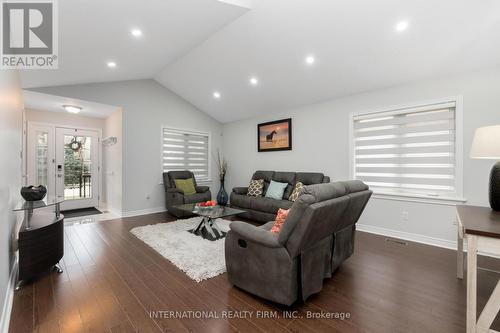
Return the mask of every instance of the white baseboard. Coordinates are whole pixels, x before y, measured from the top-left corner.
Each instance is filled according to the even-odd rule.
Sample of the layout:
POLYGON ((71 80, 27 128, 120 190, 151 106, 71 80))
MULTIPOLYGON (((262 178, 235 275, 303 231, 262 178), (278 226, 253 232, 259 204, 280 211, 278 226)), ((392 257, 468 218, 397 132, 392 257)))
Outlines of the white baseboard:
POLYGON ((121 210, 109 209, 108 207, 107 211, 112 214, 116 216, 118 218, 124 217, 123 216, 123 212, 119 211, 121 210))
POLYGON ((123 212, 121 213, 121 217, 131 217, 135 216, 151 214, 156 213, 166 212, 166 208, 164 207, 154 207, 156 208, 151 208, 147 209, 132 211, 123 212))
POLYGON ((457 242, 418 234, 411 233, 389 229, 369 225, 359 224, 359 223, 355 225, 357 230, 374 234, 386 236, 424 244, 448 249, 457 250, 457 242))
MULTIPOLYGON (((399 239, 423 244, 452 250, 457 251, 457 241, 452 241, 444 239, 441 239, 423 235, 405 232, 379 227, 368 225, 360 224, 356 224, 356 229, 360 231, 399 239)), ((479 255, 481 255, 500 259, 498 255, 485 252, 479 251, 479 255)), ((463 247, 464 252, 467 252, 467 243, 465 240, 463 247)))
POLYGON ((16 254, 13 266, 11 271, 10 276, 5 295, 4 302, 0 319, 0 333, 8 333, 9 329, 11 313, 13 304, 14 290, 15 287, 18 268, 18 260, 16 254))
POLYGON ((102 211, 106 211, 118 217, 122 217, 122 213, 121 209, 117 209, 113 206, 112 206, 105 202, 102 202, 99 208, 102 211))

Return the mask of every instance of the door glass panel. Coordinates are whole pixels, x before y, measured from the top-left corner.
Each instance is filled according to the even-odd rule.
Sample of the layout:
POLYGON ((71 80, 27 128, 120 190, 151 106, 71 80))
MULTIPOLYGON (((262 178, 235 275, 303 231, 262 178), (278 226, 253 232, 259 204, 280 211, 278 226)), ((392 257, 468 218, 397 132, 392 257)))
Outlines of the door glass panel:
POLYGON ((64 199, 66 200, 83 199, 92 198, 92 189, 91 168, 92 164, 91 157, 91 149, 92 141, 90 136, 80 136, 64 135, 64 199))
POLYGON ((48 183, 48 132, 37 131, 36 134, 36 152, 35 150, 36 155, 35 159, 36 163, 36 184, 32 185, 43 185, 47 187, 48 183))

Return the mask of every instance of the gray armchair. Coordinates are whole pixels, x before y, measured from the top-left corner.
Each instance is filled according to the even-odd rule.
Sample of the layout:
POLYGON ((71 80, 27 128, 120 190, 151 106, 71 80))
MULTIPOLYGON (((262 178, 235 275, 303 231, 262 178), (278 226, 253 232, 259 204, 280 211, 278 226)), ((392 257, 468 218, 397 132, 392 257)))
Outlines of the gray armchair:
POLYGON ((225 248, 226 266, 230 283, 238 287, 263 298, 289 306, 299 299, 304 301, 311 295, 318 292, 322 289, 323 280, 330 277, 343 261, 352 255, 354 247, 355 224, 363 211, 372 193, 364 183, 357 181, 348 181, 307 186, 299 198, 294 202, 284 226, 278 235, 270 232, 273 221, 258 227, 242 222, 233 222, 226 237, 225 248))
POLYGON ((211 193, 208 186, 199 186, 196 184, 196 180, 192 172, 186 170, 184 171, 172 171, 163 173, 163 180, 165 191, 166 207, 169 213, 179 218, 189 217, 194 215, 182 210, 175 208, 176 205, 179 205, 191 203, 196 203, 211 200, 211 193), (188 179, 193 178, 195 185, 196 193, 192 195, 185 195, 183 191, 175 187, 175 179, 188 179))

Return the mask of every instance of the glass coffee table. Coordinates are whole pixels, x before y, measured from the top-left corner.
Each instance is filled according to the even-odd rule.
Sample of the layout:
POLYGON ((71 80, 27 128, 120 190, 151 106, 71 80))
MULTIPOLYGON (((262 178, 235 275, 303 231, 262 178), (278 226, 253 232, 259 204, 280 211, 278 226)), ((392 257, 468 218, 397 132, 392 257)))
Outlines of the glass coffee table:
POLYGON ((228 207, 218 205, 213 207, 200 207, 195 203, 191 204, 187 204, 175 206, 176 208, 190 212, 202 218, 201 222, 193 229, 188 231, 209 240, 213 241, 224 238, 226 236, 226 232, 221 231, 216 222, 217 219, 241 214, 246 212, 245 211, 228 207))

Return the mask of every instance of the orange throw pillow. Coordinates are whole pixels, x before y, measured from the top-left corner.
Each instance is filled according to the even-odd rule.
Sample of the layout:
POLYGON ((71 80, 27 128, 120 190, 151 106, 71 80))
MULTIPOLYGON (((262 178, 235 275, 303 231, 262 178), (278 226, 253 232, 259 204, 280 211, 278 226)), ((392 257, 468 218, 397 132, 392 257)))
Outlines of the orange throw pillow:
POLYGON ((288 215, 289 211, 289 209, 287 210, 283 209, 279 209, 277 213, 276 219, 274 224, 271 230, 271 232, 278 234, 281 230, 288 215))

